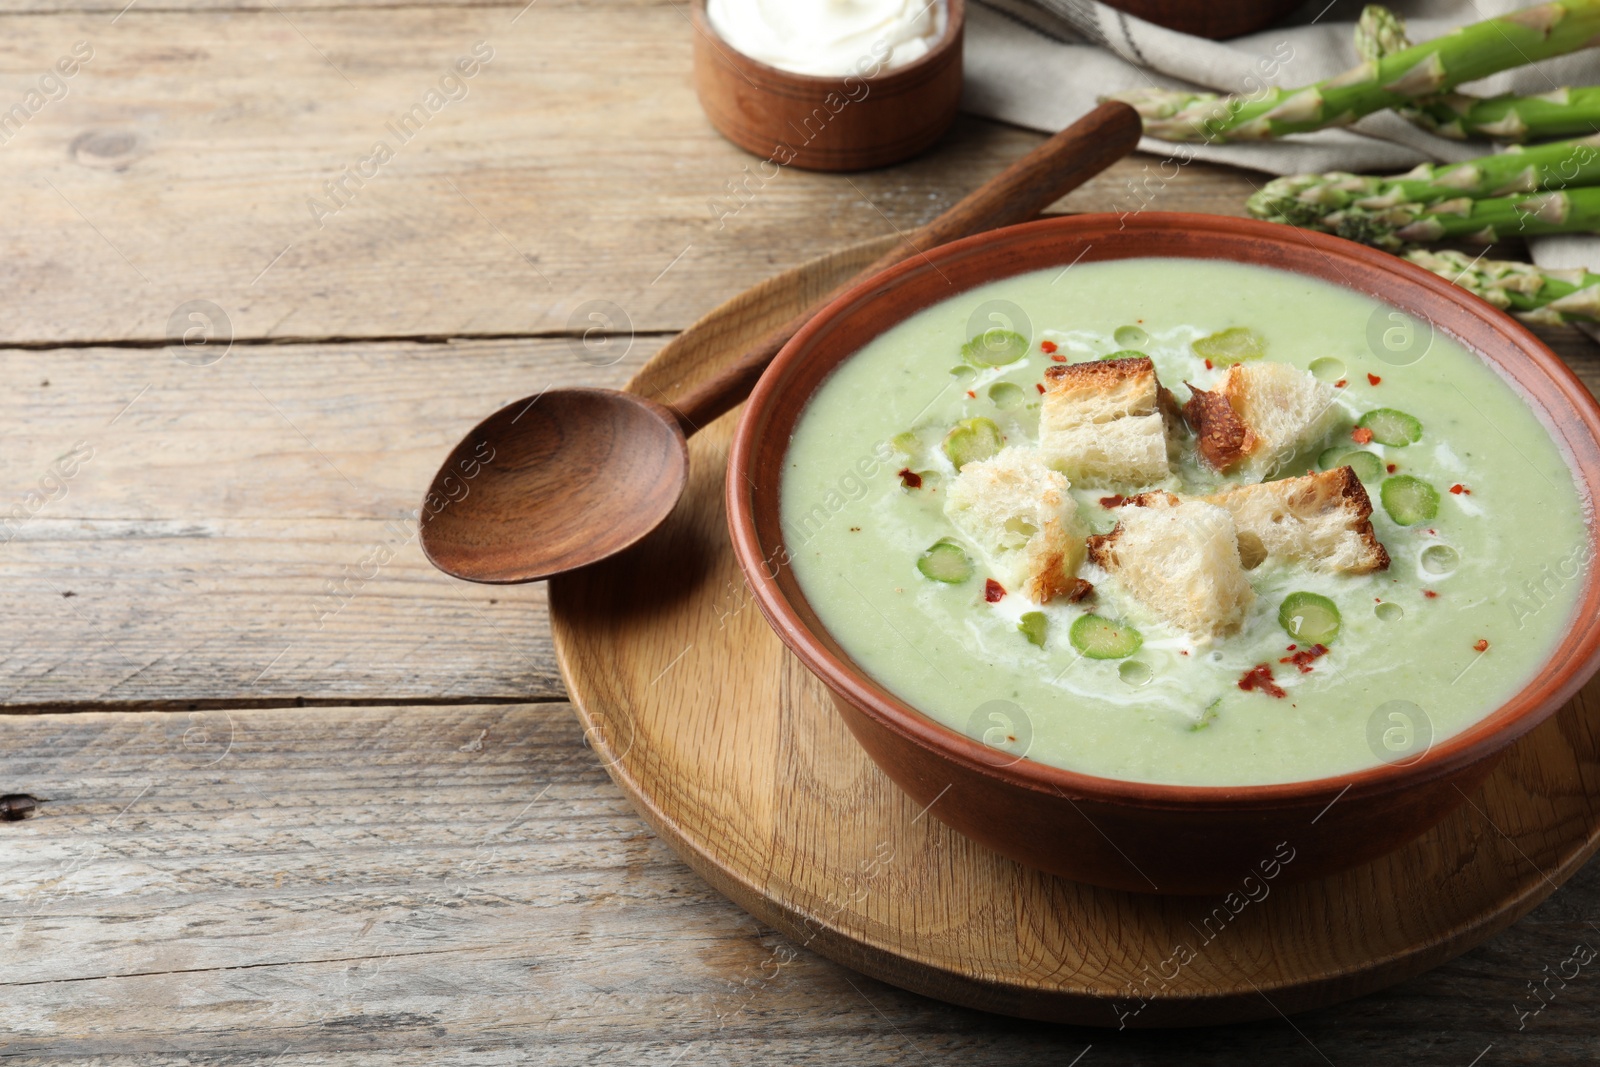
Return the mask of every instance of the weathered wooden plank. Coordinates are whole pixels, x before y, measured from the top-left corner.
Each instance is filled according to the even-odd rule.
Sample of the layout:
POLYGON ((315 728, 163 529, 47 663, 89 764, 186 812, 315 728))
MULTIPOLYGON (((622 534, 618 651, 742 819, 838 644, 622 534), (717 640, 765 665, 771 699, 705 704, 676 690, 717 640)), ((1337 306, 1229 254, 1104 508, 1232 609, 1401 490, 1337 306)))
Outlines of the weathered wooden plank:
POLYGON ((621 384, 661 341, 639 336, 617 364, 595 365, 626 347, 620 340, 601 358, 564 339, 449 344, 237 345, 213 366, 190 366, 165 348, 0 351, 0 616, 17 622, 0 635, 0 705, 60 707, 92 703, 517 699, 559 696, 542 585, 490 588, 454 581, 431 569, 415 544, 413 516, 434 468, 459 436, 495 407, 555 384, 621 384))
POLYGON ((1576 944, 1600 946, 1591 918, 1600 902, 1600 867, 1592 866, 1508 933, 1440 970, 1374 997, 1279 1023, 1168 1034, 1075 1030, 1022 1023, 939 1004, 852 974, 772 934, 707 889, 629 811, 596 762, 564 704, 489 707, 231 710, 189 714, 94 714, 0 719, 0 789, 49 797, 38 818, 0 825, 0 997, 7 1062, 208 1063, 814 1063, 831 1057, 854 1063, 1065 1064, 1093 1045, 1083 1062, 1228 1064, 1409 1062, 1463 1067, 1493 1044, 1484 1064, 1585 1063, 1600 1053, 1592 1024, 1600 999, 1592 965, 1552 990, 1538 1015, 1528 985, 1561 968, 1576 944))
MULTIPOLYGON (((1041 139, 1029 132, 966 118, 938 149, 904 167, 850 176, 785 171, 764 181, 751 158, 714 134, 700 111, 690 84, 690 29, 679 4, 640 4, 602 22, 589 5, 539 3, 530 7, 313 11, 147 12, 136 6, 113 23, 104 13, 12 16, 0 44, 0 112, 38 86, 38 78, 82 39, 94 50, 58 100, 47 102, 5 141, 0 176, 13 192, 0 226, 0 282, 12 295, 0 317, 0 344, 165 338, 173 312, 191 300, 208 300, 222 308, 238 338, 529 335, 570 329, 588 300, 612 301, 642 330, 674 330, 767 275, 854 241, 924 222, 1041 139), (481 41, 494 55, 404 143, 391 127, 481 41)), ((1238 174, 1196 164, 1155 198, 1196 209, 1238 212, 1250 184, 1238 174)), ((1134 207, 1126 185, 1147 163, 1129 161, 1068 200, 1075 209, 1134 207)))

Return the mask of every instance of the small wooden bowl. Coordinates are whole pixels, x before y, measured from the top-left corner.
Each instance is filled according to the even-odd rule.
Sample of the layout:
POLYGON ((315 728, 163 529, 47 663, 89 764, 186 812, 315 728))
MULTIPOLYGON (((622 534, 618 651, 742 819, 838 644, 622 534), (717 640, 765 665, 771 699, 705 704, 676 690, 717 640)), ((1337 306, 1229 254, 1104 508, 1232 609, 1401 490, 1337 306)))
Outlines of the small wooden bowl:
POLYGON ((1214 39, 1224 39, 1261 30, 1301 5, 1302 0, 1209 0, 1201 4, 1192 0, 1106 0, 1108 5, 1141 19, 1179 32, 1214 39))
MULTIPOLYGON (((1006 756, 926 717, 873 681, 833 639, 809 605, 787 562, 776 472, 783 471, 793 428, 810 396, 833 369, 876 336, 920 310, 974 287, 1023 272, 1087 261, 1161 256, 1242 262, 1303 274, 1361 292, 1423 319, 1488 360, 1534 407, 1566 453, 1576 485, 1590 502, 1600 498, 1600 407, 1569 369, 1522 325, 1474 296, 1399 258, 1346 240, 1254 220, 1191 214, 1145 213, 1136 216, 1080 215, 1025 224, 953 242, 857 284, 821 312, 785 346, 759 382, 743 413, 730 455, 726 497, 733 551, 762 611, 789 649, 830 689, 843 719, 874 761, 919 805, 959 831, 1022 863, 1081 882, 1122 890, 1182 894, 1228 892, 1284 846, 1295 859, 1281 868, 1288 881, 1316 878, 1375 859, 1423 833, 1459 805, 1494 768, 1511 744, 1560 709, 1600 667, 1600 568, 1586 567, 1576 616, 1541 671, 1506 704, 1406 765, 1382 765, 1333 778, 1260 786, 1188 787, 1096 777, 1006 756)), ((1590 559, 1600 542, 1590 517, 1590 559)))
POLYGON ((954 122, 962 86, 963 0, 949 0, 946 32, 928 53, 905 66, 870 76, 815 77, 781 70, 741 53, 719 37, 706 16, 705 0, 695 0, 691 15, 694 28, 694 75, 697 94, 710 123, 729 140, 773 165, 825 171, 854 171, 890 165, 906 160, 932 145, 954 122))

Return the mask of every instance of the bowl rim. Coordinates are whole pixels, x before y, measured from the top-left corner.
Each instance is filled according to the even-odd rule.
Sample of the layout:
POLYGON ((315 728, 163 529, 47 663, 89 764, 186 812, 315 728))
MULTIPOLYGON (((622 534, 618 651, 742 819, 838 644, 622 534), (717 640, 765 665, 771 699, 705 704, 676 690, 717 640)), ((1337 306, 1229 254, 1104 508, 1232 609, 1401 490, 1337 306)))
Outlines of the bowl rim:
MULTIPOLYGON (((1583 461, 1551 427, 1576 421, 1593 460, 1600 459, 1600 405, 1570 368, 1521 323, 1476 296, 1397 256, 1340 238, 1253 219, 1175 212, 1078 214, 1041 219, 950 242, 855 283, 819 311, 778 353, 742 410, 729 455, 725 494, 729 530, 737 561, 764 616, 786 646, 837 695, 897 737, 967 770, 1029 791, 1162 809, 1259 808, 1335 803, 1348 794, 1358 797, 1396 792, 1443 777, 1495 755, 1555 713, 1600 669, 1600 609, 1600 577, 1593 563, 1600 540, 1600 518, 1596 515, 1600 469, 1587 475, 1583 461), (764 553, 755 515, 755 496, 776 494, 781 481, 758 478, 752 464, 788 375, 809 353, 810 345, 839 318, 883 297, 909 281, 991 245, 1002 247, 1042 235, 1090 241, 1111 232, 1184 230, 1237 242, 1264 242, 1287 248, 1307 244, 1325 259, 1344 260, 1391 276, 1396 285, 1441 297, 1511 341, 1517 357, 1542 375, 1572 410, 1559 413, 1520 383, 1513 386, 1553 437, 1585 505, 1589 555, 1570 630, 1520 691, 1458 732, 1432 744, 1419 758, 1314 779, 1247 785, 1187 785, 1114 778, 1067 769, 1024 758, 1001 764, 993 749, 935 721, 873 681, 859 667, 829 650, 802 618, 776 580, 788 566, 786 546, 764 553)), ((1485 361, 1501 378, 1517 378, 1504 362, 1418 312, 1410 311, 1485 361)), ((949 294, 1051 265, 1029 261, 1021 266, 1012 263, 949 294)), ((1393 299, 1321 275, 1322 280, 1396 306, 1393 299)), ((831 361, 818 385, 864 342, 831 361)), ((1175 258, 1171 252, 1105 258, 1175 258)), ((1252 261, 1235 254, 1209 257, 1248 264, 1252 261)), ((935 301, 915 306, 889 325, 896 324, 935 301)), ((797 421, 810 395, 794 408, 797 421)))
POLYGON ((943 33, 923 55, 903 66, 881 71, 870 76, 853 73, 838 75, 814 75, 785 70, 743 52, 721 35, 711 22, 708 12, 708 0, 692 0, 690 20, 695 31, 728 50, 738 59, 770 78, 791 81, 800 86, 820 91, 837 88, 852 77, 870 85, 881 85, 903 75, 910 81, 935 63, 940 62, 952 47, 960 47, 964 38, 965 0, 946 0, 946 26, 943 33))

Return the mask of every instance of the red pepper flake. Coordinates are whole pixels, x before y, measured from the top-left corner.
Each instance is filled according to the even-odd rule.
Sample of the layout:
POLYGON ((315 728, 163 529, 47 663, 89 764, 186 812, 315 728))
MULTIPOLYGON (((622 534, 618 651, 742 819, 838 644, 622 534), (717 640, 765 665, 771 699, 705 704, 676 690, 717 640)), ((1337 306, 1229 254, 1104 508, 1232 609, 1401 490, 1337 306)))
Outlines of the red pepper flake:
POLYGON ((1376 386, 1380 384, 1383 379, 1379 376, 1368 372, 1366 376, 1371 386, 1376 386))
POLYGON ((1050 358, 1055 362, 1064 363, 1068 362, 1068 357, 1063 354, 1052 354, 1050 358))
POLYGON ((1334 383, 1336 388, 1344 388, 1348 385, 1348 380, 1341 378, 1334 383))
POLYGON ((1041 350, 1048 354, 1053 354, 1057 352, 1058 348, 1057 344, 1049 340, 1043 340, 1040 345, 1041 350))
POLYGON ((1292 652, 1297 649, 1297 644, 1291 644, 1286 647, 1286 651, 1292 652))
POLYGON ((1000 583, 993 579, 986 579, 984 590, 984 597, 987 602, 994 603, 998 602, 1006 595, 1006 591, 1000 583))
POLYGON ((1278 662, 1284 664, 1291 663, 1295 665, 1301 673, 1311 673, 1313 669, 1310 664, 1329 651, 1327 647, 1319 643, 1297 652, 1290 656, 1282 658, 1278 662))
POLYGON ((1040 394, 1044 394, 1046 391, 1046 387, 1041 383, 1036 383, 1036 389, 1040 394))
POLYGON ((1111 495, 1099 498, 1099 503, 1101 507, 1109 510, 1123 505, 1128 498, 1120 495, 1111 495))
POLYGON ((1204 365, 1207 370, 1213 369, 1213 364, 1211 359, 1208 358, 1204 360, 1204 365))
POLYGON ((1360 444, 1367 444, 1371 442, 1373 438, 1373 433, 1369 428, 1361 427, 1357 427, 1351 430, 1351 438, 1356 442, 1360 444))
POLYGON ((922 479, 920 475, 912 471, 908 468, 904 468, 897 472, 903 486, 910 489, 917 489, 922 487, 922 479))
POLYGON ((1391 474, 1395 473, 1398 465, 1391 463, 1386 465, 1386 471, 1391 474))
POLYGON ((1180 655, 1184 656, 1188 656, 1189 654, 1188 650, 1180 650, 1180 655))
POLYGON ((1429 590, 1423 590, 1423 596, 1428 599, 1433 599, 1438 597, 1437 591, 1429 590))
POLYGON ((967 390, 966 395, 970 398, 975 398, 975 392, 971 390, 967 390))
POLYGON ((1465 487, 1461 483, 1456 483, 1449 488, 1449 492, 1455 495, 1460 495, 1465 491, 1465 487))
POLYGON ((1480 638, 1473 646, 1475 650, 1480 653, 1487 651, 1490 643, 1485 639, 1480 638))
POLYGON ((1246 691, 1260 691, 1276 698, 1286 697, 1286 692, 1275 683, 1270 665, 1264 663, 1257 665, 1244 673, 1237 684, 1240 689, 1246 691))

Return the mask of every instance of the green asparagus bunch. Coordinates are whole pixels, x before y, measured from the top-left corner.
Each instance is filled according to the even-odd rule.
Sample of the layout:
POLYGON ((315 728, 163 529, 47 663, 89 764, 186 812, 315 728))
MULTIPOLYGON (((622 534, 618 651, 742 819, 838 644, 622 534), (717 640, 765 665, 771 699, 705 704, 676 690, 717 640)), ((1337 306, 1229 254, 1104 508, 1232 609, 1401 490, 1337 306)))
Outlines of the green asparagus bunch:
POLYGON ((1431 206, 1466 198, 1494 198, 1587 184, 1600 184, 1600 133, 1586 138, 1512 150, 1457 164, 1424 163, 1408 173, 1393 178, 1337 172, 1283 176, 1270 181, 1246 201, 1250 213, 1256 217, 1314 229, 1327 229, 1326 217, 1351 208, 1374 213, 1402 209, 1417 216, 1431 206))
POLYGON ((1229 96, 1152 88, 1116 95, 1140 111, 1146 133, 1165 140, 1213 143, 1258 140, 1349 124, 1370 113, 1449 93, 1456 86, 1510 68, 1600 44, 1600 0, 1558 0, 1465 26, 1441 37, 1371 59, 1332 79, 1297 89, 1272 88, 1249 96, 1229 96))
POLYGON ((1373 210, 1354 206, 1330 213, 1321 220, 1324 229, 1352 240, 1393 251, 1413 243, 1425 243, 1456 239, 1488 244, 1507 238, 1581 232, 1600 232, 1600 186, 1540 192, 1532 195, 1478 199, 1463 197, 1420 207, 1408 204, 1373 210))
MULTIPOLYGON (((1514 142, 1573 136, 1600 130, 1600 87, 1561 88, 1537 95, 1503 94, 1489 99, 1453 91, 1420 98, 1395 110, 1421 127, 1453 139, 1463 140, 1475 137, 1514 142)), ((1374 62, 1412 47, 1403 19, 1383 6, 1367 5, 1355 28, 1355 48, 1364 61, 1374 62)))
POLYGON ((1520 262, 1472 259, 1459 252, 1416 249, 1406 253, 1405 258, 1466 289, 1497 307, 1510 311, 1525 321, 1541 324, 1581 323, 1600 323, 1600 276, 1582 269, 1568 270, 1551 270, 1520 262))

